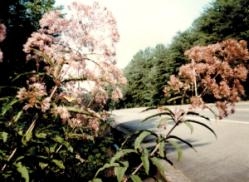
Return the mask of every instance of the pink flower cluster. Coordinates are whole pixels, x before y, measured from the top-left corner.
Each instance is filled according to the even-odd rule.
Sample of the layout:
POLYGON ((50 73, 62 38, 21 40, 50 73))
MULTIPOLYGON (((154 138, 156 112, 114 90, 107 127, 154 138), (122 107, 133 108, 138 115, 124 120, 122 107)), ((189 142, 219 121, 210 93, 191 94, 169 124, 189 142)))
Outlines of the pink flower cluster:
POLYGON ((177 93, 192 93, 193 96, 190 99, 191 104, 195 107, 204 106, 203 96, 207 96, 211 97, 217 101, 216 105, 219 111, 219 116, 222 118, 233 112, 234 103, 240 100, 244 93, 243 81, 247 80, 249 54, 246 42, 242 40, 238 41, 233 39, 229 39, 218 43, 205 46, 196 46, 186 51, 185 54, 191 61, 191 63, 181 66, 179 70, 178 76, 172 76, 169 81, 167 86, 164 88, 165 94, 169 93, 173 91, 177 93))
MULTIPOLYGON (((5 39, 6 35, 6 26, 4 24, 0 24, 0 42, 1 42, 5 39)), ((0 62, 1 62, 3 58, 3 54, 0 48, 0 62)))
POLYGON ((69 13, 65 16, 59 11, 53 11, 44 15, 40 22, 41 29, 37 32, 33 33, 24 46, 24 50, 28 55, 28 59, 33 59, 43 61, 48 64, 47 68, 47 73, 56 79, 65 89, 76 97, 80 93, 87 92, 93 96, 99 104, 100 99, 103 105, 109 97, 116 99, 122 97, 122 94, 117 94, 118 87, 127 83, 121 71, 115 66, 116 62, 115 57, 115 45, 119 39, 119 35, 116 26, 116 22, 111 13, 105 8, 101 7, 98 3, 95 2, 91 5, 85 5, 74 2, 69 7, 69 13), (115 88, 112 94, 107 93, 106 88, 108 85, 115 88), (102 99, 99 98, 102 94, 102 99))
MULTIPOLYGON (((99 113, 90 110, 97 106, 100 108, 106 103, 107 99, 111 99, 115 100, 120 99, 122 95, 120 87, 127 82, 121 70, 116 67, 116 44, 119 40, 119 36, 116 25, 116 22, 110 11, 94 2, 90 5, 86 5, 74 2, 70 5, 66 15, 59 11, 52 11, 45 14, 40 21, 40 29, 32 34, 24 46, 24 51, 27 55, 27 60, 34 60, 38 63, 42 62, 45 66, 45 73, 54 80, 55 86, 41 97, 46 100, 40 100, 41 94, 33 90, 29 84, 28 89, 22 88, 18 93, 17 97, 21 100, 28 101, 25 109, 33 107, 40 107, 44 112, 51 108, 51 113, 61 118, 62 122, 68 122, 70 126, 86 126, 97 132, 99 123, 103 119, 99 113), (46 99, 45 95, 49 95, 50 100, 46 99), (57 102, 52 104, 49 102, 57 102), (71 109, 72 105, 75 109, 71 109)), ((43 92, 44 88, 39 91, 43 92)))
POLYGON ((25 101, 26 103, 24 107, 24 110, 26 110, 30 108, 34 108, 34 107, 42 110, 42 112, 43 112, 47 111, 50 107, 50 99, 49 97, 45 97, 47 94, 46 88, 44 83, 35 82, 37 83, 29 84, 27 89, 25 88, 24 87, 19 90, 17 94, 17 98, 21 101, 25 101))

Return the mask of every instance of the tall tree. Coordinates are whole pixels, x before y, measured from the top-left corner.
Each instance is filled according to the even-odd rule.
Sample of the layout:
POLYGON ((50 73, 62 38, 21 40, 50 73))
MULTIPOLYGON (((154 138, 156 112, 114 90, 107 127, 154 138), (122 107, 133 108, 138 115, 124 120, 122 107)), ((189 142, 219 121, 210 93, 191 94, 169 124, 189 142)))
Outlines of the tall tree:
POLYGON ((148 48, 144 50, 140 50, 133 58, 131 62, 125 69, 125 74, 127 78, 128 83, 124 90, 124 94, 125 104, 123 104, 127 107, 142 106, 148 106, 161 104, 165 104, 165 99, 163 96, 163 88, 165 84, 165 80, 169 80, 169 75, 173 73, 174 64, 170 60, 168 57, 168 51, 166 47, 162 44, 158 44, 155 48, 148 48))
POLYGON ((213 43, 225 39, 230 38, 243 39, 247 41, 249 40, 249 18, 248 20, 249 12, 248 10, 249 6, 249 1, 241 0, 217 0, 212 3, 210 7, 206 9, 204 13, 193 23, 193 31, 204 33, 206 37, 206 43, 213 43))
POLYGON ((124 97, 126 104, 127 107, 132 107, 137 106, 146 105, 151 102, 150 92, 149 88, 148 75, 150 74, 150 70, 152 66, 152 53, 153 49, 152 48, 148 48, 144 50, 141 50, 137 53, 134 56, 130 64, 125 68, 124 73, 128 81, 127 87, 124 90, 124 97))
POLYGON ((163 90, 165 83, 165 81, 169 79, 169 76, 173 73, 174 67, 174 63, 168 56, 168 49, 163 44, 159 44, 154 48, 153 55, 153 67, 150 72, 149 78, 151 83, 150 87, 151 93, 152 105, 161 105, 166 103, 165 96, 164 98, 163 90))

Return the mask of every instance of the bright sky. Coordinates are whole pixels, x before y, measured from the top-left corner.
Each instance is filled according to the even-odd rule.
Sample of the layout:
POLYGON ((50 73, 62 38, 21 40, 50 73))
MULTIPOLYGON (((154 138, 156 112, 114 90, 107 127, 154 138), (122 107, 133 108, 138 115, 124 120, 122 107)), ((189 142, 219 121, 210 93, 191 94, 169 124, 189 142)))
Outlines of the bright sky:
MULTIPOLYGON (((112 12, 117 21, 119 33, 120 33, 120 41, 117 47, 117 63, 118 67, 123 68, 130 62, 132 58, 138 51, 147 47, 153 47, 160 43, 167 45, 171 42, 172 38, 180 31, 183 31, 190 27, 193 21, 199 16, 212 0, 98 0, 103 4, 112 12)), ((56 0, 56 5, 66 5, 74 0, 56 0)), ((78 0, 83 2, 87 0, 78 0)))

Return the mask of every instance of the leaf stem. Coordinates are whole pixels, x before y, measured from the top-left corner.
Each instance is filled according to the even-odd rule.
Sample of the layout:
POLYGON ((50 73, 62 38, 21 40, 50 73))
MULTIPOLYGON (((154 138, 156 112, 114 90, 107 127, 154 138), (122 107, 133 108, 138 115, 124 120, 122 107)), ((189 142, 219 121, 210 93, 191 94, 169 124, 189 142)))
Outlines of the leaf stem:
MULTIPOLYGON (((176 127, 180 124, 181 120, 177 120, 177 122, 176 120, 174 126, 170 129, 166 136, 166 138, 171 134, 176 127)), ((131 175, 135 175, 143 165, 143 163, 141 162, 132 173, 131 175)), ((157 144, 153 150, 150 154, 150 156, 153 156, 159 148, 160 146, 160 145, 158 142, 157 144)), ((125 182, 128 180, 126 179, 123 181, 125 182)))
MULTIPOLYGON (((16 152, 17 150, 17 146, 11 153, 7 160, 9 162, 16 152)), ((7 164, 5 163, 1 169, 1 171, 4 171, 5 167, 6 169, 7 164)))

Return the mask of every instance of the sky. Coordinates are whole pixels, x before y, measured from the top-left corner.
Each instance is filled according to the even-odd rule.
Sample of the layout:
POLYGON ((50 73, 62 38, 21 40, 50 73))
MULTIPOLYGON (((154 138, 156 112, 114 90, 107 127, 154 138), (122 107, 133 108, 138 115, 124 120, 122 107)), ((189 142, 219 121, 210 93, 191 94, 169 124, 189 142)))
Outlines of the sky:
MULTIPOLYGON (((98 0, 103 4, 111 11, 116 19, 119 33, 120 35, 120 40, 117 46, 117 66, 120 68, 125 68, 132 59, 135 54, 140 50, 142 50, 148 47, 153 47, 159 44, 169 45, 177 32, 181 32, 189 28, 194 20, 199 17, 204 10, 214 0, 98 0)), ((74 0, 56 0, 56 5, 67 5, 74 0)), ((84 2, 87 0, 78 0, 84 2)))

